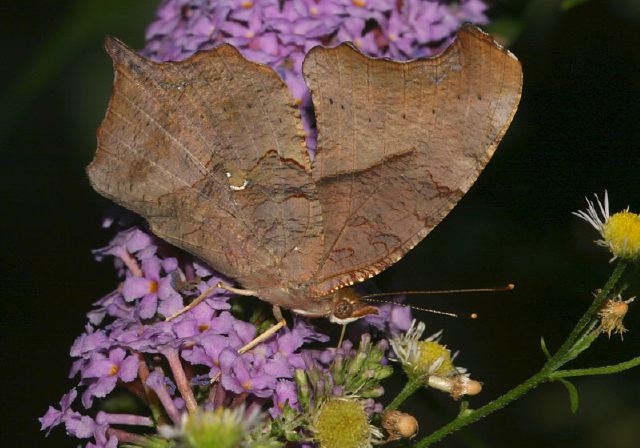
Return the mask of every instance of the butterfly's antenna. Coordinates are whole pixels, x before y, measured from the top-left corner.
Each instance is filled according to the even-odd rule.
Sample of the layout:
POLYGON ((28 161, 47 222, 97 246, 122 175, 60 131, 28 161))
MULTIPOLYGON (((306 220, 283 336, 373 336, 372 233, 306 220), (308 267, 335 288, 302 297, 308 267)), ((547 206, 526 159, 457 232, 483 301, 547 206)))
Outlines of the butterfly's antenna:
POLYGON ((464 293, 487 292, 496 292, 509 291, 515 289, 515 284, 509 284, 504 286, 483 288, 459 289, 440 290, 424 291, 403 291, 368 294, 359 298, 361 300, 365 300, 371 298, 400 295, 432 295, 443 294, 464 293))
MULTIPOLYGON (((367 298, 359 298, 359 300, 363 300, 368 302, 387 303, 400 306, 406 307, 417 310, 427 312, 433 314, 444 315, 446 316, 459 318, 460 317, 457 313, 448 312, 416 306, 398 302, 395 302, 391 300, 377 299, 372 299, 368 296, 364 296, 367 298)), ((468 318, 475 319, 478 317, 477 313, 471 313, 468 318)))
MULTIPOLYGON (((510 284, 498 287, 463 289, 437 290, 433 291, 403 291, 395 292, 370 294, 360 297, 359 300, 370 302, 390 303, 396 305, 402 306, 417 310, 435 314, 453 317, 460 317, 458 314, 432 309, 396 302, 391 300, 377 299, 380 297, 395 295, 424 295, 447 294, 458 293, 481 292, 494 292, 509 291, 515 288, 515 284, 510 284)), ((475 319, 478 317, 477 313, 471 313, 468 318, 475 319)))

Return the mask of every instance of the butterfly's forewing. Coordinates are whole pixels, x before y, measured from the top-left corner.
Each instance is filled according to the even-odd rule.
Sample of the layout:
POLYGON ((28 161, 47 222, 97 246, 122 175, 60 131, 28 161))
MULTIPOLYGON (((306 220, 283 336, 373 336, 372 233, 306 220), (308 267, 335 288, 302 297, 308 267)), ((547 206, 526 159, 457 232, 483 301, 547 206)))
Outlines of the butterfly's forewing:
POLYGON ((274 70, 246 61, 235 49, 226 45, 196 55, 183 62, 157 64, 145 59, 114 39, 109 39, 106 47, 114 61, 116 73, 112 98, 105 118, 98 132, 98 151, 88 171, 91 182, 98 192, 145 217, 157 235, 203 259, 215 269, 239 281, 246 288, 258 290, 292 282, 303 282, 309 278, 321 255, 323 245, 322 216, 305 146, 301 123, 292 95, 274 70))
POLYGON ((318 128, 318 150, 312 169, 324 215, 325 243, 323 259, 313 281, 314 295, 321 296, 335 289, 370 277, 394 263, 423 238, 439 223, 470 187, 489 160, 514 115, 521 93, 522 74, 520 65, 514 56, 494 43, 490 37, 475 27, 465 25, 449 49, 439 57, 403 63, 367 57, 346 43, 332 49, 317 47, 308 54, 303 67, 305 78, 311 90, 318 128))

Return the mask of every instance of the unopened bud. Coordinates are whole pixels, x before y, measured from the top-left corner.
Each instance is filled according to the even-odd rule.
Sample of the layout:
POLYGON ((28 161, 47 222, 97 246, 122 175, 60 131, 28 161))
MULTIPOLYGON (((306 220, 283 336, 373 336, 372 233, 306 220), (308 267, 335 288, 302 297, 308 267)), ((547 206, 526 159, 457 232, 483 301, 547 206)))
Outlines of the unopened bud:
POLYGON ((394 410, 393 411, 385 412, 382 416, 382 425, 389 435, 389 441, 404 438, 413 438, 417 433, 419 428, 417 420, 409 414, 394 410))
POLYGON ((480 393, 482 389, 481 383, 475 380, 470 379, 467 375, 462 374, 458 375, 445 377, 442 376, 432 375, 427 378, 427 384, 431 387, 449 393, 454 400, 460 399, 463 395, 468 395, 472 396, 480 393))

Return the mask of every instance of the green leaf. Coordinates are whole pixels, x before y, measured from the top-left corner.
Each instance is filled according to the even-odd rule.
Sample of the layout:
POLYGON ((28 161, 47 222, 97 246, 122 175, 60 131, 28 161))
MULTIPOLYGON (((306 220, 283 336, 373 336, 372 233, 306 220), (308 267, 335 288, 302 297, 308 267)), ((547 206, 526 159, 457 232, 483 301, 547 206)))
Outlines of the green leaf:
POLYGON ((561 4, 561 10, 566 11, 589 1, 590 0, 563 0, 561 4))
POLYGON ((546 345, 546 343, 543 336, 540 339, 540 343, 541 349, 547 358, 548 359, 550 359, 552 357, 546 345))
POLYGON ((566 388, 569 394, 570 402, 570 408, 572 413, 574 414, 577 412, 579 403, 579 395, 576 387, 569 381, 565 379, 558 379, 558 381, 562 383, 566 388))

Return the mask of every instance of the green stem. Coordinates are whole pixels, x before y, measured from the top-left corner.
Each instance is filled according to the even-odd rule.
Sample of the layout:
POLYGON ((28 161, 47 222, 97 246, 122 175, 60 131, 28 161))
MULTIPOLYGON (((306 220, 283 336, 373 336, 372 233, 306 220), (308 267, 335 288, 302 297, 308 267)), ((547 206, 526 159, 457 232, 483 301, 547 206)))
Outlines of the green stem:
POLYGON ((463 427, 475 422, 488 415, 504 407, 510 403, 547 380, 547 372, 541 371, 524 382, 503 395, 497 399, 461 417, 459 417, 428 436, 422 439, 414 445, 414 448, 425 448, 442 439, 451 433, 463 427))
POLYGON ((628 361, 612 365, 591 368, 575 369, 555 371, 549 375, 549 379, 553 380, 570 377, 588 376, 608 374, 621 372, 635 367, 640 366, 640 356, 628 360, 628 361))
POLYGON ((397 409, 401 404, 421 387, 424 383, 424 379, 419 377, 406 383, 404 387, 401 391, 387 407, 385 408, 385 412, 397 409))
MULTIPOLYGON (((619 262, 604 287, 597 295, 588 309, 581 318, 560 348, 545 364, 539 372, 497 399, 473 411, 455 419, 430 435, 422 439, 415 444, 414 448, 425 448, 442 439, 448 435, 504 407, 544 382, 558 380, 565 377, 604 374, 625 370, 640 364, 640 357, 631 360, 621 364, 590 369, 584 369, 556 371, 562 366, 588 348, 598 335, 598 319, 594 317, 621 277, 626 267, 625 262, 619 262)), ((403 391, 409 388, 409 383, 403 391)), ((403 397, 400 402, 407 398, 403 397)))
MULTIPOLYGON (((556 361, 563 360, 565 355, 569 352, 574 345, 576 339, 580 337, 582 331, 591 321, 594 314, 598 311, 617 283, 622 275, 626 267, 626 263, 619 261, 604 287, 597 295, 588 309, 581 318, 570 334, 552 359, 555 359, 556 361)), ((551 360, 546 364, 551 365, 551 360)), ((557 364, 556 368, 560 366, 557 364)))
POLYGON ((624 371, 640 365, 640 355, 628 361, 613 365, 581 369, 564 370, 548 373, 544 370, 533 376, 526 381, 490 403, 462 417, 457 418, 437 431, 419 441, 413 448, 425 448, 440 440, 449 434, 486 416, 502 408, 539 385, 544 382, 557 380, 562 378, 608 374, 616 373, 624 371))
POLYGON ((562 357, 557 354, 547 361, 544 367, 547 371, 554 371, 577 357, 590 346, 601 333, 599 326, 600 322, 598 318, 594 318, 587 328, 574 342, 570 349, 562 357))

